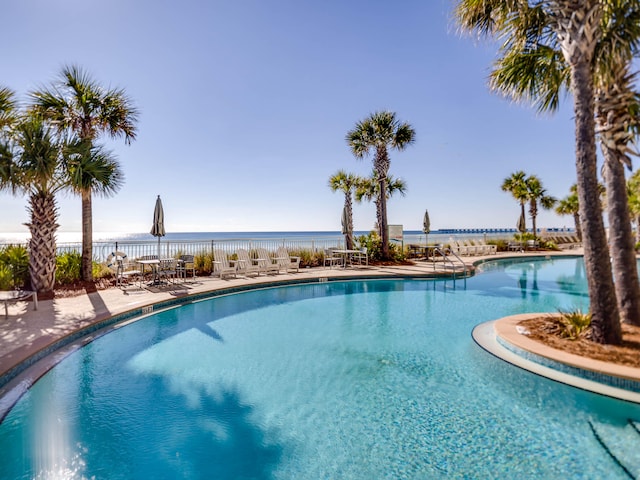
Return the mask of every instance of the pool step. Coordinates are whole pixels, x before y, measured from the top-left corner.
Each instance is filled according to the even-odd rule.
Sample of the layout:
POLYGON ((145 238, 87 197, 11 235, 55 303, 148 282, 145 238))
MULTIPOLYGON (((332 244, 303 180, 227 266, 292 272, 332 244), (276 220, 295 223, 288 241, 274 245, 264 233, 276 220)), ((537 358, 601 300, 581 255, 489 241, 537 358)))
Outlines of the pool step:
POLYGON ((613 424, 598 422, 590 419, 589 425, 595 437, 602 446, 615 462, 619 466, 633 479, 640 478, 640 422, 632 420, 628 420, 625 424, 613 424))

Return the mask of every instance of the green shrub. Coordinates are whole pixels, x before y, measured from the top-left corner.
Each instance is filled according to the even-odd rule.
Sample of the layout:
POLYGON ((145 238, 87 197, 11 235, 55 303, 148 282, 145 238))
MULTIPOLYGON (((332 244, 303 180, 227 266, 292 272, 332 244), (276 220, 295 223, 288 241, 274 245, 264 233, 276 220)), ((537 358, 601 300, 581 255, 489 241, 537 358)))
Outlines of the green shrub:
MULTIPOLYGON (((370 262, 382 261, 382 240, 375 230, 366 235, 362 235, 356 238, 356 241, 359 247, 366 247, 368 255, 369 261, 370 262)), ((400 262, 405 260, 405 256, 402 248, 390 242, 389 247, 389 252, 390 260, 400 262)))
POLYGON ((213 271, 213 256, 211 252, 202 251, 194 255, 194 266, 198 275, 210 275, 213 271))
POLYGON ((585 335, 589 328, 591 323, 591 313, 583 313, 579 308, 571 311, 565 311, 559 310, 560 316, 558 320, 561 331, 561 337, 568 338, 574 340, 585 335))
POLYGON ((504 251, 508 251, 508 247, 509 241, 504 239, 498 239, 496 240, 492 240, 487 243, 491 244, 495 244, 497 247, 497 251, 501 252, 504 251))
POLYGON ((13 289, 13 272, 9 265, 5 264, 0 264, 0 291, 5 291, 13 289))
POLYGON ((0 288, 4 290, 15 288, 21 288, 28 284, 29 280, 29 262, 28 253, 25 247, 21 246, 8 245, 0 249, 0 267, 3 271, 3 276, 4 280, 0 281, 1 285, 6 285, 8 281, 8 286, 0 288), (9 280, 5 280, 8 275, 9 280))
POLYGON ((309 249, 298 249, 296 250, 290 250, 289 252, 290 256, 296 256, 300 257, 300 267, 303 268, 320 266, 324 265, 324 251, 315 252, 309 249))
POLYGON ((66 252, 56 257, 56 267, 55 282, 61 284, 70 284, 79 281, 81 278, 81 254, 78 252, 66 252))

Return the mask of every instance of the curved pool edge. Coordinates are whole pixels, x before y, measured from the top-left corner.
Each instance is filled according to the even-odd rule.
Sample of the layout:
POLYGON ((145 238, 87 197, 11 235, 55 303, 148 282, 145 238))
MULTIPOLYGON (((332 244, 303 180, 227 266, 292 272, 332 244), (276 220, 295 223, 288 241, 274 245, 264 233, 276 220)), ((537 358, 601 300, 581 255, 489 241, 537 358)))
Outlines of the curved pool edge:
POLYGON ((617 366, 550 348, 519 333, 516 328, 517 324, 523 320, 536 317, 541 314, 521 314, 502 318, 477 325, 472 332, 472 338, 485 351, 506 362, 540 376, 587 391, 630 402, 640 404, 640 369, 626 366, 617 366))
POLYGON ((388 273, 342 272, 335 274, 329 271, 302 278, 272 279, 260 279, 255 283, 239 283, 231 286, 225 285, 167 299, 142 304, 138 306, 109 314, 98 315, 87 324, 59 337, 26 356, 9 368, 0 373, 0 423, 15 403, 35 382, 69 354, 105 334, 115 329, 161 311, 221 296, 261 289, 330 282, 406 279, 451 279, 464 280, 476 272, 472 268, 466 277, 457 278, 455 273, 413 271, 405 273, 388 273))

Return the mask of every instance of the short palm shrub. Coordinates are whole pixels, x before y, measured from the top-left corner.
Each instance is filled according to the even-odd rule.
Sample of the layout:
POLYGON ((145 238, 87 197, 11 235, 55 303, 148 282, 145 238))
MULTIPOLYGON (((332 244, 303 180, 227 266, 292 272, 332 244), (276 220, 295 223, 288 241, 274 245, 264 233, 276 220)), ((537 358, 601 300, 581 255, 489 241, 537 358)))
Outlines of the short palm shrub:
POLYGON ((589 312, 583 313, 579 308, 571 311, 565 311, 559 310, 560 316, 558 320, 560 328, 560 336, 574 340, 586 335, 591 323, 591 315, 589 312))

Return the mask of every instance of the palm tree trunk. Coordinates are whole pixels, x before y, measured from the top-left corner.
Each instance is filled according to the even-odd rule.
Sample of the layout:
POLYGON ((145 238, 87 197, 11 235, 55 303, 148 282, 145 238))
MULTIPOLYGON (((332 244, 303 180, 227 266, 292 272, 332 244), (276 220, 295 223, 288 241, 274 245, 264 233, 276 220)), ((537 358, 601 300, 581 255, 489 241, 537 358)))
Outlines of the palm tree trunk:
POLYGON ((387 189, 387 179, 390 163, 386 146, 378 146, 376 150, 376 155, 374 163, 374 167, 378 175, 379 187, 378 197, 379 217, 379 226, 382 242, 381 256, 383 260, 388 260, 390 256, 389 253, 389 237, 386 205, 387 189))
POLYGON ((55 284, 56 258, 56 231, 59 226, 56 222, 57 218, 57 209, 54 196, 47 193, 39 193, 31 196, 29 200, 30 205, 31 223, 27 224, 31 234, 29 245, 29 270, 31 281, 31 288, 40 293, 52 292, 55 284))
POLYGON ((530 215, 532 219, 532 229, 534 238, 537 238, 537 224, 536 220, 537 216, 537 203, 535 200, 531 200, 530 205, 530 215))
POLYGON ((582 232, 581 225, 580 216, 578 212, 577 212, 573 215, 574 219, 574 225, 576 233, 576 235, 581 242, 582 240, 582 232))
POLYGON ((576 132, 576 159, 577 181, 585 264, 592 319, 592 340, 598 343, 620 344, 622 339, 619 312, 617 306, 602 214, 600 203, 596 163, 594 107, 593 100, 593 81, 589 62, 583 57, 579 60, 574 62, 571 71, 571 83, 574 99, 574 108, 576 132))
POLYGON ((93 281, 92 268, 92 199, 91 190, 89 189, 82 192, 81 196, 82 202, 82 247, 81 272, 82 280, 87 281, 93 281))
POLYGON ((521 207, 521 214, 523 219, 524 217, 525 221, 525 232, 521 232, 521 233, 525 233, 526 231, 526 215, 525 202, 522 202, 520 203, 521 207))
POLYGON ((616 152, 603 145, 604 161, 604 179, 606 184, 609 227, 609 239, 614 279, 614 285, 617 298, 621 321, 631 324, 640 326, 640 283, 638 279, 637 264, 627 198, 626 182, 623 163, 617 158, 616 152))
POLYGON ((347 215, 347 220, 348 224, 346 226, 348 232, 346 242, 346 248, 350 250, 353 249, 353 224, 352 209, 352 205, 351 188, 345 194, 345 208, 347 215))

